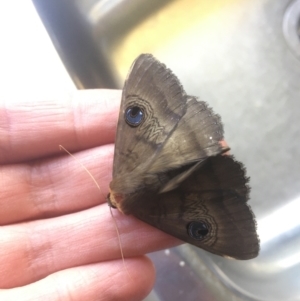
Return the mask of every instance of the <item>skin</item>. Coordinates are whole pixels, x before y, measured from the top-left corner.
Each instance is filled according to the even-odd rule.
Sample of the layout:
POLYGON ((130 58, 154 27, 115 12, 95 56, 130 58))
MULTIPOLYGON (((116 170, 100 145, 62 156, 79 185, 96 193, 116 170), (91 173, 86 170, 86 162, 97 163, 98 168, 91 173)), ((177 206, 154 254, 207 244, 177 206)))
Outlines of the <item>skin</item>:
POLYGON ((178 240, 130 216, 125 216, 115 210, 113 211, 120 233, 125 260, 125 267, 122 261, 115 227, 105 198, 108 192, 108 185, 111 180, 115 134, 121 95, 121 91, 109 90, 93 90, 91 91, 80 91, 50 99, 44 95, 37 101, 0 99, 0 289, 0 300, 80 301, 85 300, 141 300, 150 292, 154 283, 155 273, 153 265, 144 254, 179 244, 178 240), (100 191, 80 164, 81 163, 88 169, 100 186, 100 191), (76 156, 78 162, 58 148, 60 144, 76 156))

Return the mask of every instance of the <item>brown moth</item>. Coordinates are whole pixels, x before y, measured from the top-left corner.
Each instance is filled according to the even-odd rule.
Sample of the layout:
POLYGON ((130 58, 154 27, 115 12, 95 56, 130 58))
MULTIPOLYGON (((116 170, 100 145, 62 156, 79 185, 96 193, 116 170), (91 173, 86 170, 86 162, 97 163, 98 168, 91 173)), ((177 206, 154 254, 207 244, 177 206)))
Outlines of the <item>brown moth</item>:
POLYGON ((220 119, 206 103, 186 94, 177 77, 163 64, 158 61, 150 54, 142 54, 134 61, 124 86, 117 129, 113 169, 113 179, 110 184, 109 204, 126 214, 131 214, 149 224, 184 241, 218 255, 241 259, 250 259, 256 257, 259 251, 259 243, 254 215, 247 203, 249 196, 249 186, 243 165, 231 156, 223 155, 226 150, 221 144, 223 137, 223 127, 220 119))

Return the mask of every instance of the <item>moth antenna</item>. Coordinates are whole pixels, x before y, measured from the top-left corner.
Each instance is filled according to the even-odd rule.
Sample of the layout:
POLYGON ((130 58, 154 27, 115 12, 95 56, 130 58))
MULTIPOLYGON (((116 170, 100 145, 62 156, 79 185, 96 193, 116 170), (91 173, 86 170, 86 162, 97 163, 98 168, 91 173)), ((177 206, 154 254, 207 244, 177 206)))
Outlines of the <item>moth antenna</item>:
MULTIPOLYGON (((125 263, 125 260, 122 245, 119 230, 114 216, 113 215, 111 207, 109 205, 111 215, 116 231, 118 239, 118 243, 120 248, 121 257, 122 259, 123 265, 130 279, 133 281, 133 279, 130 274, 125 263)), ((61 145, 59 145, 60 150, 63 150, 79 163, 92 179, 102 194, 104 194, 103 193, 99 185, 96 180, 88 169, 72 154, 64 147, 61 145)))
POLYGON ((111 216, 113 220, 117 235, 118 239, 118 241, 120 249, 121 256, 123 264, 124 267, 130 279, 133 281, 133 279, 130 274, 125 263, 125 261, 122 245, 120 236, 119 231, 115 217, 113 215, 112 211, 112 207, 110 206, 109 205, 111 216))
POLYGON ((102 191, 99 185, 94 177, 88 169, 72 154, 64 147, 61 145, 59 145, 60 150, 63 150, 79 163, 82 167, 88 174, 94 182, 97 187, 101 193, 104 197, 105 199, 105 196, 102 191))

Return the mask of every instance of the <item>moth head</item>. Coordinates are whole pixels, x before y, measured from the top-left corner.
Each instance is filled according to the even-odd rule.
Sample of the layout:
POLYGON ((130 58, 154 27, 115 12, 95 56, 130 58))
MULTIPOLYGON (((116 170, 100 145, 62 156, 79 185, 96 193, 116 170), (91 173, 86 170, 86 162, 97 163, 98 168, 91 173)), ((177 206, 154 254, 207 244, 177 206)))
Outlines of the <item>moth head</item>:
POLYGON ((107 201, 110 207, 117 209, 121 212, 122 212, 121 206, 123 198, 123 196, 119 194, 115 194, 110 188, 110 191, 107 197, 107 201))

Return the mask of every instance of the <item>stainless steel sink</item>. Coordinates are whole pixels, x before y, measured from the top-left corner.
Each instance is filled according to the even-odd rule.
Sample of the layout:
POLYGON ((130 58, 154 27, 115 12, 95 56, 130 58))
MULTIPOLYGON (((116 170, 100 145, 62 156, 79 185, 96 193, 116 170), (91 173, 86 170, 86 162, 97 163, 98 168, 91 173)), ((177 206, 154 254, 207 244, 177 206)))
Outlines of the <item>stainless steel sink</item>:
POLYGON ((261 251, 258 258, 244 262, 221 258, 186 245, 170 250, 150 254, 159 270, 155 288, 148 300, 250 300, 277 301, 300 300, 300 58, 300 1, 278 0, 176 0, 172 1, 122 0, 33 0, 56 47, 77 86, 81 88, 120 88, 132 62, 140 53, 150 52, 174 71, 189 94, 196 95, 208 102, 222 117, 225 127, 225 137, 237 158, 244 162, 251 177, 252 193, 250 203, 257 217, 259 234, 261 239, 261 251))

